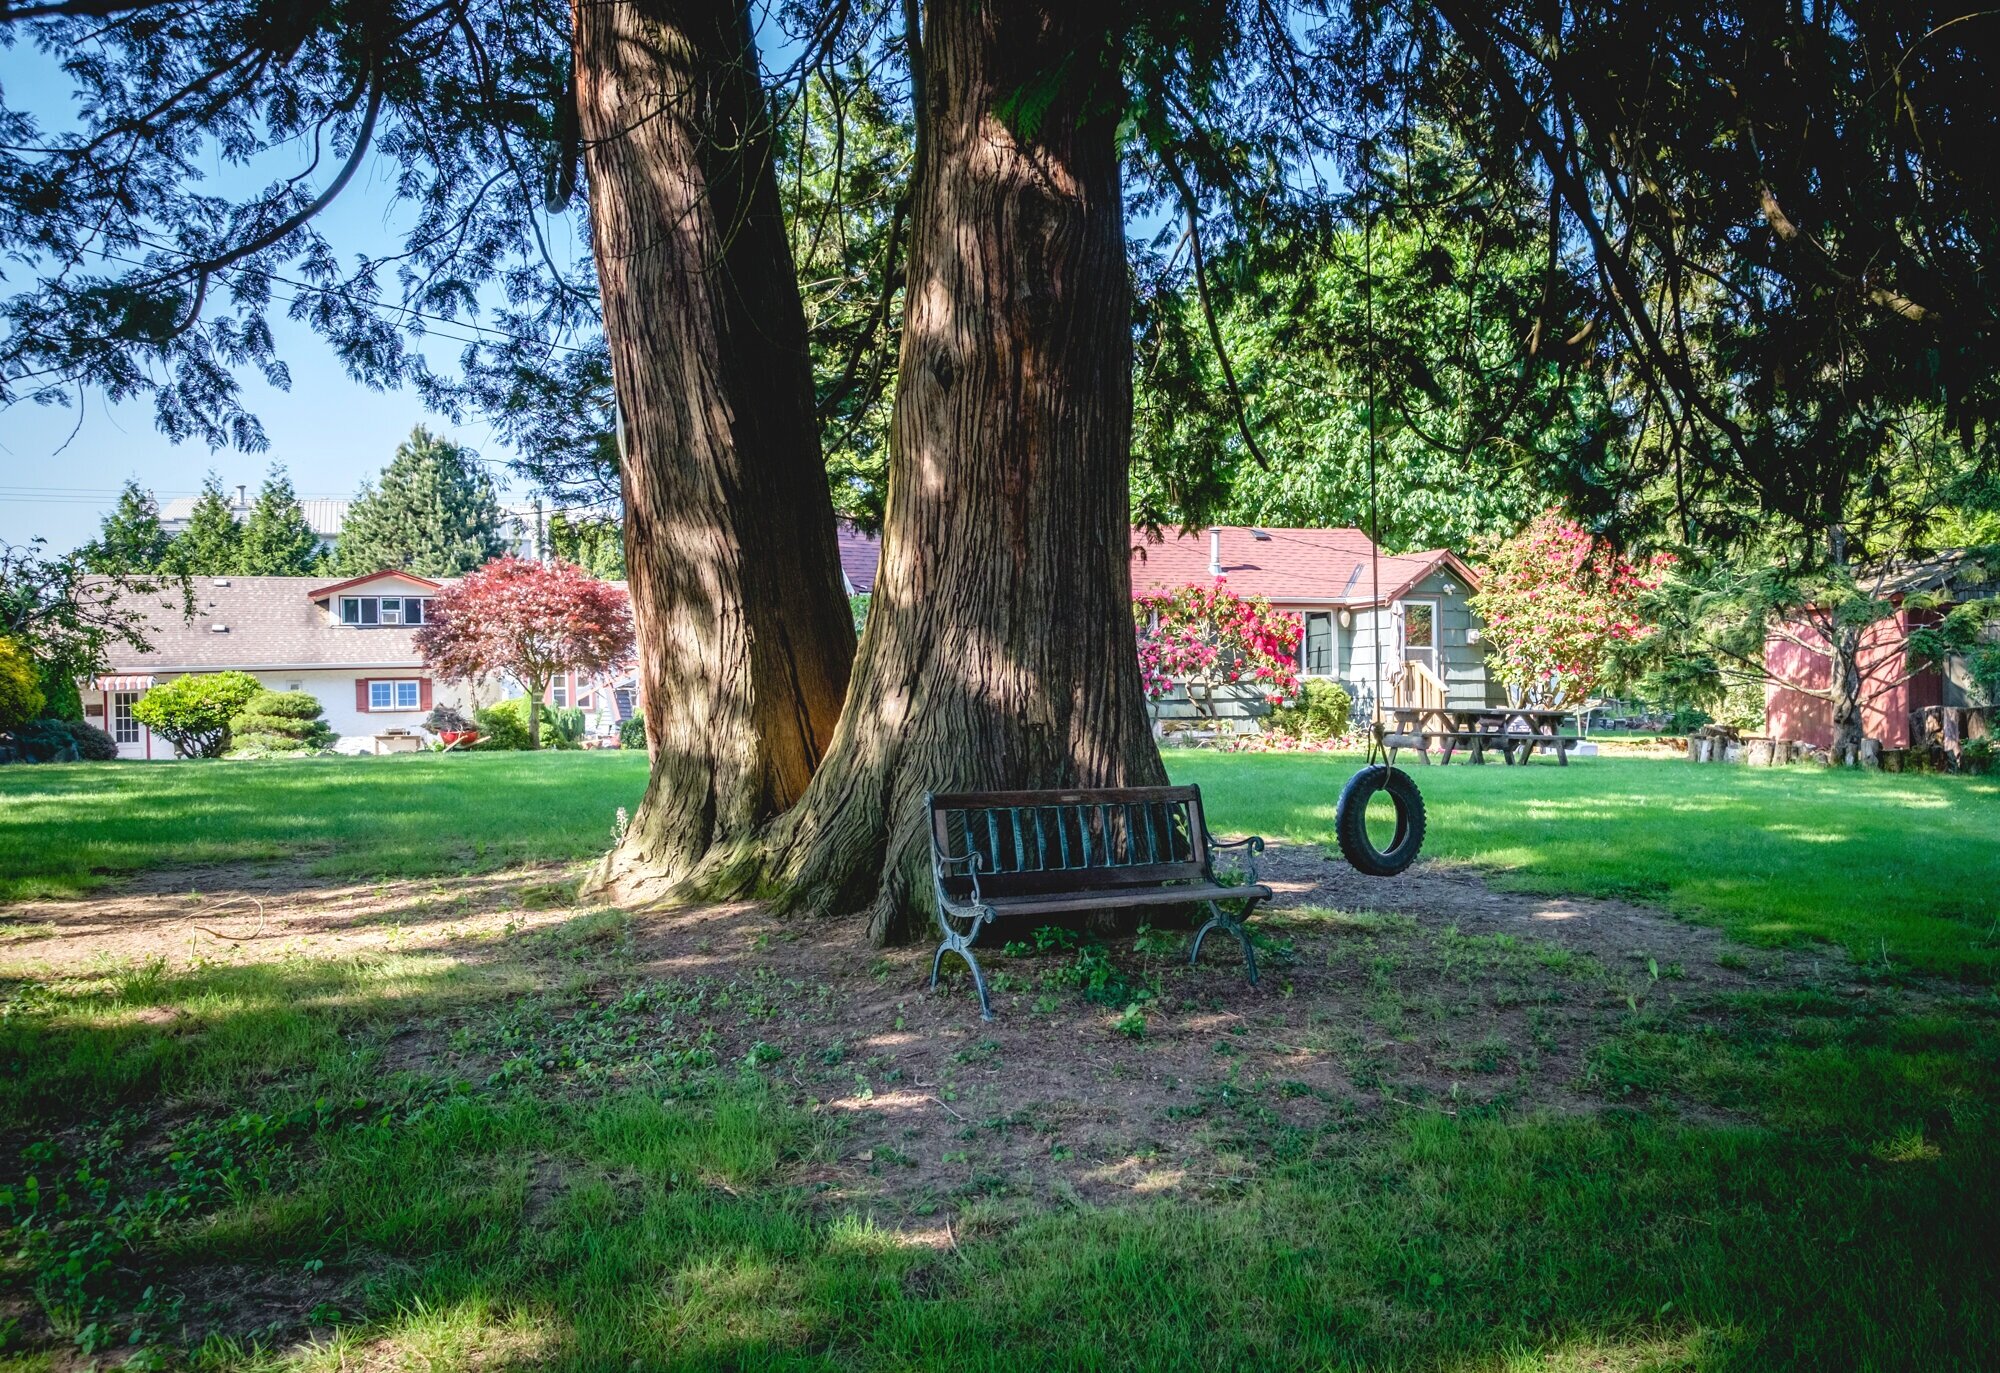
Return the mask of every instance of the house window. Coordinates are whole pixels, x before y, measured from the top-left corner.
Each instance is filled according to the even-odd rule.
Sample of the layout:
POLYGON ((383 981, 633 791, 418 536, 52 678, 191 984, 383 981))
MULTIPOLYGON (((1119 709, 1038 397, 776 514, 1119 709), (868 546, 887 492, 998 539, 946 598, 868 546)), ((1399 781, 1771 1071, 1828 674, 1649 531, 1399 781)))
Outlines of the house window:
POLYGON ((136 744, 141 742, 140 726, 133 715, 133 707, 141 693, 127 691, 112 693, 113 737, 118 744, 136 744))
POLYGON ((558 674, 553 680, 551 687, 551 700, 553 705, 557 707, 564 707, 569 704, 568 695, 568 678, 566 674, 558 674))
POLYGON ((1331 676, 1335 674, 1333 617, 1331 613, 1308 613, 1303 616, 1303 632, 1301 638, 1301 671, 1307 676, 1331 676))
POLYGON ((340 601, 340 623, 350 627, 413 626, 425 624, 428 598, 414 597, 342 597, 340 601))
POLYGON ((369 709, 373 711, 414 710, 419 708, 419 683, 414 680, 376 680, 368 683, 369 709))

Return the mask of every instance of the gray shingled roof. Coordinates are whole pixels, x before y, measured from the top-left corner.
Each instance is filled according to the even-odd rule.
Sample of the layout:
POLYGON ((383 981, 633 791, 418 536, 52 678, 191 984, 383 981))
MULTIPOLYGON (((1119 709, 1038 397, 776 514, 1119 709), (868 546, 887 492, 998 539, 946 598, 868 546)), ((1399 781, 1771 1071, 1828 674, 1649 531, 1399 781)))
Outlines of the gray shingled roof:
POLYGON ((105 669, 108 674, 155 671, 333 667, 419 667, 410 629, 392 627, 350 628, 328 624, 325 610, 308 598, 311 591, 335 580, 323 577, 240 576, 224 579, 194 578, 196 613, 192 620, 184 619, 177 586, 132 600, 147 616, 143 634, 152 650, 143 654, 121 646, 113 651, 105 669))

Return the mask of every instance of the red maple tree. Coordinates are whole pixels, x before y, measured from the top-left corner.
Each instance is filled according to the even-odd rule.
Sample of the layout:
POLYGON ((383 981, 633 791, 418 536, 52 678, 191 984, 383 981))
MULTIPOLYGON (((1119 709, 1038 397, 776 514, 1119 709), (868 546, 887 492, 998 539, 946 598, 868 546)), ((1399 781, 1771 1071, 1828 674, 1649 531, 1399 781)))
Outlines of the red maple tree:
POLYGON ((635 640, 627 594, 566 561, 539 562, 507 555, 437 591, 414 640, 427 665, 443 678, 470 681, 498 672, 516 680, 528 697, 530 747, 539 748, 540 703, 552 679, 563 671, 600 672, 631 659, 635 640))

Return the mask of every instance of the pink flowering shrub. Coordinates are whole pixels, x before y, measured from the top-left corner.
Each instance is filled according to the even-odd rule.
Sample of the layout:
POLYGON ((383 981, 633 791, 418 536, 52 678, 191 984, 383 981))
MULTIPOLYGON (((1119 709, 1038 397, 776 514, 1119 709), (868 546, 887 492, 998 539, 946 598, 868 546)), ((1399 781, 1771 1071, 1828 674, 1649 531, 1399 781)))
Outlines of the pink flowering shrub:
POLYGON ((1471 609, 1483 620, 1489 674, 1506 686, 1517 703, 1561 710, 1581 703, 1600 680, 1613 645, 1652 633, 1637 613, 1640 596, 1658 585, 1672 558, 1659 554, 1641 564, 1622 558, 1606 543, 1551 508, 1494 550, 1482 575, 1481 588, 1470 600, 1471 609))
POLYGON ((1273 610, 1264 598, 1237 596, 1218 579, 1213 586, 1187 585, 1168 592, 1147 592, 1134 597, 1138 654, 1144 688, 1149 698, 1157 700, 1184 687, 1198 714, 1214 718, 1214 692, 1228 686, 1250 687, 1275 705, 1298 693, 1297 656, 1302 627, 1298 617, 1273 610))

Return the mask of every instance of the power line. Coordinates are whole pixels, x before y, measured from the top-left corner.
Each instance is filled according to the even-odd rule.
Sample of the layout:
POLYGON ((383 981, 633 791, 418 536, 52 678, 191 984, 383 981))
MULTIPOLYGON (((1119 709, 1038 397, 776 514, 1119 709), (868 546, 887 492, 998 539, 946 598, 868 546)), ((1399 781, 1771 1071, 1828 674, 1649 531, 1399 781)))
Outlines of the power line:
MULTIPOLYGON (((267 280, 322 295, 328 295, 367 310, 404 316, 473 331, 500 339, 527 344, 567 353, 585 353, 592 349, 519 334, 470 321, 432 314, 408 305, 390 305, 360 297, 348 290, 305 282, 273 272, 265 272, 267 280)), ((140 244, 199 263, 200 256, 129 229, 125 234, 140 244)), ((100 247, 85 247, 81 250, 106 261, 144 268, 153 264, 120 255, 100 247)), ((70 217, 51 214, 47 218, 95 234, 107 232, 101 228, 70 217)), ((425 334, 463 343, 479 343, 487 340, 427 330, 425 334)), ((295 304, 298 298, 273 291, 270 298, 282 304, 295 304)), ((251 269, 232 265, 219 272, 243 272, 251 269)))

